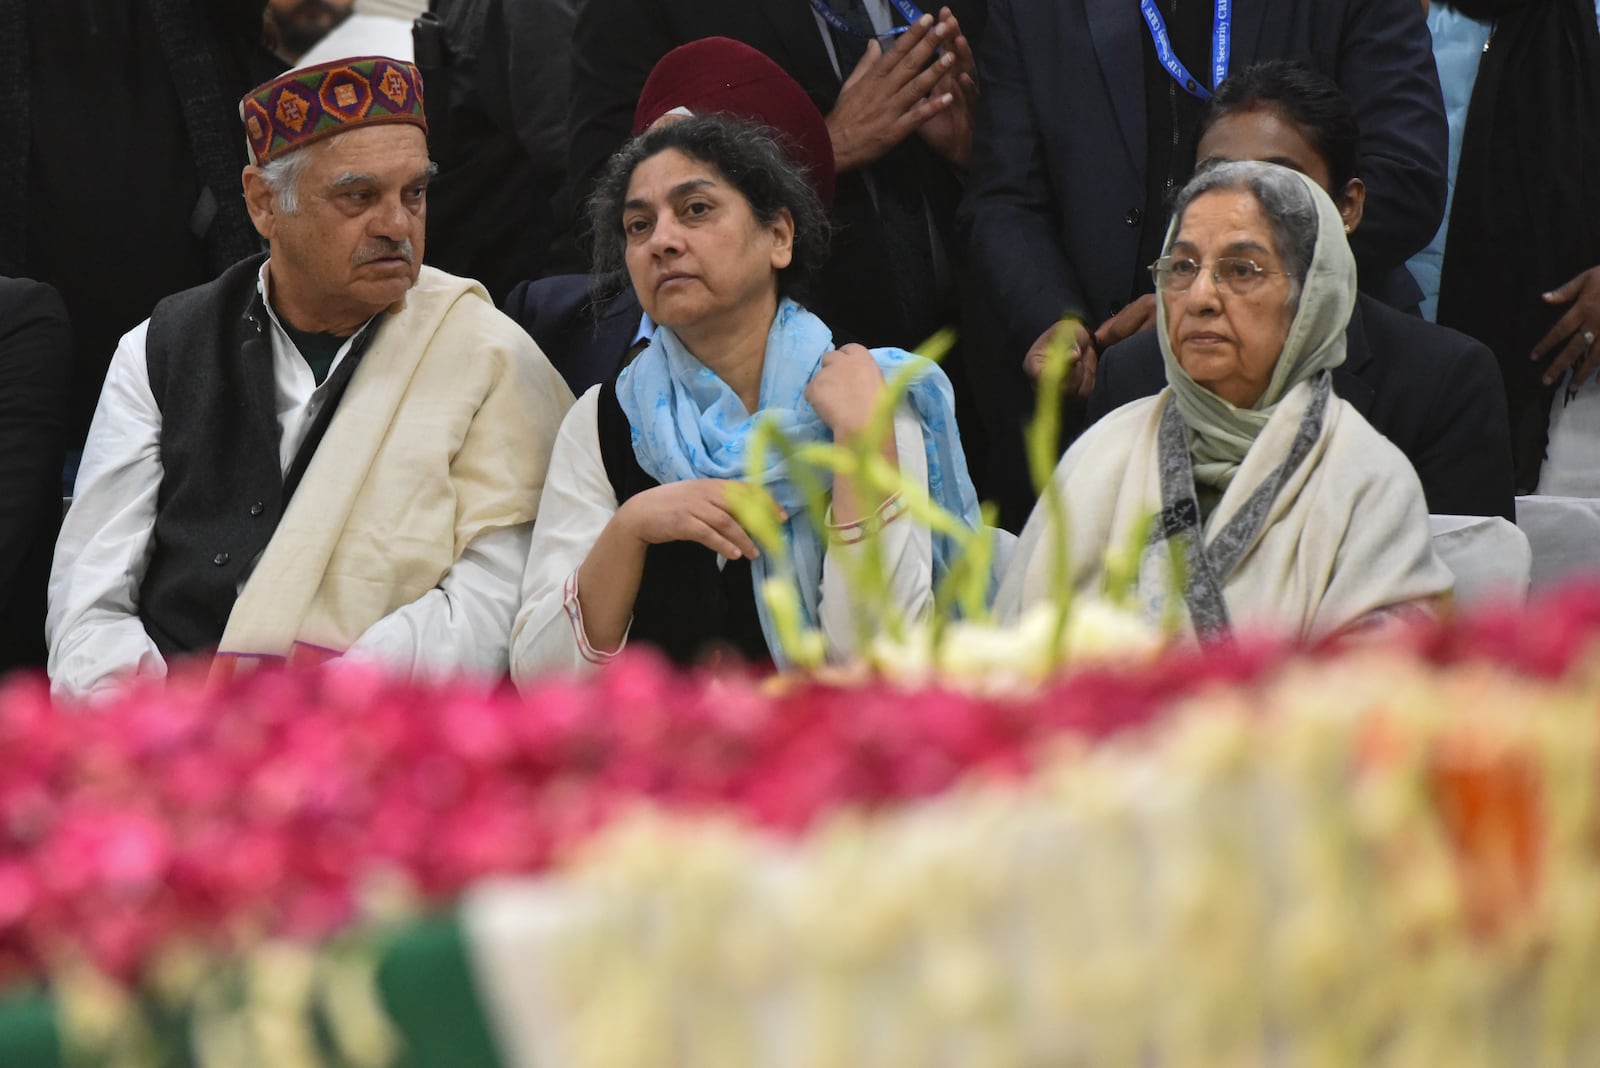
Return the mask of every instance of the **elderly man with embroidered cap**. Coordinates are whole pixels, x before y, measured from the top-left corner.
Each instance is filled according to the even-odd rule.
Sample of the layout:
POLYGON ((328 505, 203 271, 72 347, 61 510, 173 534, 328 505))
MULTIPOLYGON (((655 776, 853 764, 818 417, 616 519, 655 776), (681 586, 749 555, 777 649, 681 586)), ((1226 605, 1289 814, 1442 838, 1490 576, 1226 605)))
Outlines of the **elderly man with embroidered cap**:
POLYGON ((421 266, 429 165, 420 77, 410 64, 368 56, 293 71, 257 89, 240 104, 252 161, 243 171, 244 200, 270 252, 164 301, 118 345, 92 426, 74 500, 58 543, 51 583, 48 628, 52 684, 57 693, 91 694, 130 674, 162 676, 175 656, 216 652, 213 675, 258 660, 360 657, 412 672, 502 672, 520 575, 554 436, 572 396, 525 333, 496 310, 479 284, 421 266))

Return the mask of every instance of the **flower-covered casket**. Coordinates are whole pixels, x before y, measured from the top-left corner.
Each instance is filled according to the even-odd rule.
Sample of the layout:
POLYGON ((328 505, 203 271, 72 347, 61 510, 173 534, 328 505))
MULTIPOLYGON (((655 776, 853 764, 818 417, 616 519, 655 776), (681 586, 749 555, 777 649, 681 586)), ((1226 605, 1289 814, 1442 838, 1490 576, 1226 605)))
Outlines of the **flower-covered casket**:
POLYGON ((217 690, 183 677, 92 710, 55 707, 37 681, 12 682, 0 707, 0 1064, 275 1065, 727 1066, 1580 1065, 1600 1063, 1600 677, 1600 593, 1590 588, 1531 609, 1453 620, 1367 643, 1307 650, 1266 643, 1097 661, 1030 687, 679 674, 640 654, 589 680, 551 679, 524 694, 402 684, 362 673, 256 673, 217 690))

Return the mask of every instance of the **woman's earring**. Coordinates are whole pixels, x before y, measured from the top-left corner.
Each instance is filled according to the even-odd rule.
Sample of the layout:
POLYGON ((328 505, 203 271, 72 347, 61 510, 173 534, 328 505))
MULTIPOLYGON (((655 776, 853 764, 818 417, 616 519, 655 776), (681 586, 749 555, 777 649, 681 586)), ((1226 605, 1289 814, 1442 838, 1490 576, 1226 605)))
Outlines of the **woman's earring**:
POLYGON ((1345 233, 1348 235, 1352 232, 1352 228, 1350 224, 1346 223, 1343 228, 1345 233))

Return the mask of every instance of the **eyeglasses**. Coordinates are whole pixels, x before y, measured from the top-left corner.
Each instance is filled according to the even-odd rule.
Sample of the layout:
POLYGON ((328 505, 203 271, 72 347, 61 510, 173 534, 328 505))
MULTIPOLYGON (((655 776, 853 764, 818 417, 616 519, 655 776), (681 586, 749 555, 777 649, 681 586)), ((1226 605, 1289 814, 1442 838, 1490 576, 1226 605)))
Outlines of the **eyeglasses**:
MULTIPOLYGON (((1260 287, 1269 275, 1287 275, 1287 272, 1270 270, 1247 258, 1235 257, 1220 257, 1211 264, 1210 271, 1214 284, 1236 295, 1246 295, 1260 287)), ((1148 266, 1157 289, 1169 293, 1185 292, 1193 285, 1203 269, 1203 264, 1191 258, 1166 256, 1148 266)))

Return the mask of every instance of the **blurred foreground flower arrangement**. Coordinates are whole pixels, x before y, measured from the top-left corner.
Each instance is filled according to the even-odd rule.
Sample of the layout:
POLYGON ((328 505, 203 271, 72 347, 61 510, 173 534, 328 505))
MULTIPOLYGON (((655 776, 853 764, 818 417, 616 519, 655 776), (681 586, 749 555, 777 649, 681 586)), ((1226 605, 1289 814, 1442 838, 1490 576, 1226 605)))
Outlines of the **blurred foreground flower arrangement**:
POLYGON ((588 681, 551 680, 526 696, 399 684, 357 674, 256 673, 218 692, 184 677, 91 711, 52 707, 41 684, 14 684, 0 702, 0 988, 52 976, 70 1045, 108 1064, 390 1065, 400 1053, 373 998, 359 936, 385 920, 449 901, 489 876, 523 875, 530 909, 546 919, 526 959, 549 996, 531 1005, 550 1068, 680 1065, 1556 1065, 1600 1064, 1600 1020, 1588 1003, 1600 983, 1600 682, 1600 591, 1589 588, 1530 609, 1443 623, 1373 646, 1298 651, 1271 645, 1168 653, 1147 664, 1093 667, 1001 696, 947 688, 681 675, 639 655, 588 681), (157 1017, 182 1022, 178 1039, 162 1039, 157 1017))
POLYGON ((1312 1066, 1581 1065, 1600 1063, 1600 1019, 1591 1009, 1600 981, 1600 688, 1594 675, 1551 686, 1482 662, 1443 668, 1406 656, 1373 652, 1289 666, 1269 683, 1182 702, 1162 728, 1088 747, 1064 737, 1026 778, 970 784, 933 801, 873 816, 842 812, 782 853, 740 824, 649 812, 600 834, 562 877, 527 888, 528 904, 550 917, 528 965, 542 975, 541 1062, 587 1068, 615 1065, 1143 1066, 1298 1065, 1312 1066))

